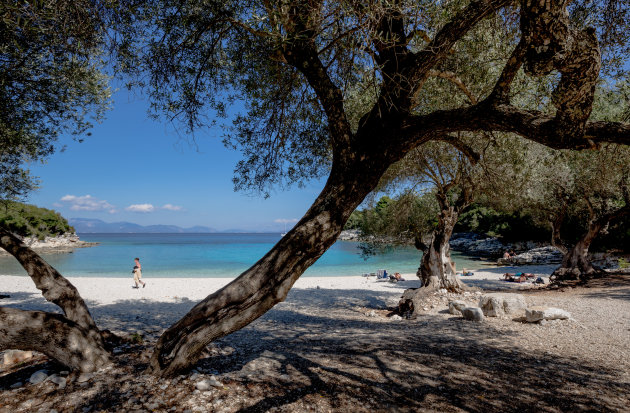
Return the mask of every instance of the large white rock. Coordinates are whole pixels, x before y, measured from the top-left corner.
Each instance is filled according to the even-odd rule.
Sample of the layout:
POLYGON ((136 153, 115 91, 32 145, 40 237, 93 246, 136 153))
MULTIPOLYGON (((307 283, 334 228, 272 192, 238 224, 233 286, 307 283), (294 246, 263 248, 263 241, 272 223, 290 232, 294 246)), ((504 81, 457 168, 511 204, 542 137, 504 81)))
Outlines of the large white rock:
POLYGON ((527 307, 524 296, 518 294, 493 293, 485 295, 480 298, 479 305, 486 317, 499 317, 508 314, 512 314, 523 313, 527 307))
POLYGON ((464 307, 461 312, 464 319, 474 321, 483 321, 484 319, 484 315, 481 309, 477 307, 464 307))
POLYGON ((526 310, 526 321, 531 323, 541 321, 541 320, 570 319, 571 317, 570 313, 562 309, 550 307, 542 307, 538 306, 536 307, 532 307, 526 310))
POLYGON ((468 307, 467 303, 461 300, 454 300, 449 302, 449 313, 455 315, 460 315, 460 314, 464 308, 468 307))

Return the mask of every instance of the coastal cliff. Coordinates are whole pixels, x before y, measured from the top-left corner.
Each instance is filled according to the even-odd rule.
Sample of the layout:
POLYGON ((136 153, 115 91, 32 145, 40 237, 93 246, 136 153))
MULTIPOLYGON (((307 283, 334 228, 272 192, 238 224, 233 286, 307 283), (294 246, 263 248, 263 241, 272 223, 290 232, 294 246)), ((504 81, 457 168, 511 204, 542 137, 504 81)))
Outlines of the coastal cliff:
MULTIPOLYGON (((69 253, 73 252, 77 248, 83 248, 98 245, 98 243, 92 242, 81 241, 75 233, 68 232, 63 234, 55 236, 47 236, 41 240, 34 236, 18 236, 26 245, 35 251, 40 254, 69 253)), ((10 256, 7 252, 0 248, 0 256, 10 256)))

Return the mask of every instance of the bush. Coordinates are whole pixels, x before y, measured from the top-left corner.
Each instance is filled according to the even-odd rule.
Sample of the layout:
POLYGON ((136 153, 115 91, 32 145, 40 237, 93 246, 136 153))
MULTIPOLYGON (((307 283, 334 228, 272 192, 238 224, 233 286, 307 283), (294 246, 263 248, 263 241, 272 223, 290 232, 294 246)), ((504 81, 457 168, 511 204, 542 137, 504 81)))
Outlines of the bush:
POLYGON ((21 236, 34 236, 41 240, 48 236, 55 236, 63 234, 67 232, 74 232, 74 230, 60 214, 52 210, 18 202, 8 201, 2 201, 0 204, 0 225, 12 232, 21 236))
POLYGON ((508 213, 495 210, 489 207, 477 204, 473 204, 461 214, 455 227, 455 232, 471 232, 500 237, 509 240, 547 240, 550 236, 550 232, 548 228, 536 224, 534 220, 530 215, 521 212, 517 213, 508 213))

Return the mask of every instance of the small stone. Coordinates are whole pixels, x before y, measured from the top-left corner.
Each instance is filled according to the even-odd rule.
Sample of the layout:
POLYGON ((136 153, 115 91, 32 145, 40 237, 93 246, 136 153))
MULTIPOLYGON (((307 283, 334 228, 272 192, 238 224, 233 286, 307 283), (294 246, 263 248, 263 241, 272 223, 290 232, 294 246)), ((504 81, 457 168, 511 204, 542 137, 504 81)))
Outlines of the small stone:
POLYGON ((53 375, 49 377, 48 376, 48 380, 57 385, 59 389, 62 389, 66 387, 67 381, 66 379, 56 374, 53 375))
POLYGON ((377 317, 377 315, 374 310, 371 310, 365 314, 367 315, 365 316, 370 317, 377 317))
POLYGON ((44 381, 48 378, 48 374, 47 371, 43 370, 39 370, 31 375, 28 381, 32 384, 38 384, 44 381))
POLYGON ((195 373, 190 376, 190 380, 194 381, 198 379, 199 378, 199 374, 195 372, 195 373))
POLYGON ((23 386, 23 383, 21 382, 17 382, 13 384, 10 387, 10 389, 15 389, 23 386))
POLYGON ((211 385, 208 379, 205 379, 198 382, 197 382, 195 386, 197 390, 204 391, 210 390, 212 386, 211 385))
POLYGON ((86 382, 90 380, 94 377, 94 373, 81 373, 77 379, 77 383, 82 383, 86 382))
POLYGON ((482 321, 484 320, 484 316, 483 312, 480 308, 476 307, 467 307, 463 309, 462 310, 462 315, 466 320, 477 321, 482 321))
POLYGON ((215 376, 211 376, 208 380, 211 386, 218 387, 223 387, 223 384, 219 381, 217 380, 215 376))
POLYGON ((391 319, 394 320, 402 320, 402 317, 399 315, 396 314, 392 316, 391 319))

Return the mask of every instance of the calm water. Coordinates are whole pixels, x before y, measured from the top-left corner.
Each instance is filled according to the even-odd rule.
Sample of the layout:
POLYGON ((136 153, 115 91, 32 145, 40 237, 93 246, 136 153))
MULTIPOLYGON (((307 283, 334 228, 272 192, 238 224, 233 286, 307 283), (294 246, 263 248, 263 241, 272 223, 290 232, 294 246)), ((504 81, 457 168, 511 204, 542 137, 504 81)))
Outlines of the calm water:
MULTIPOLYGON (((82 240, 101 243, 96 247, 76 249, 72 254, 58 254, 44 255, 45 259, 65 276, 131 277, 134 256, 141 257, 143 277, 236 277, 258 260, 281 238, 280 234, 78 234, 82 240)), ((398 249, 364 260, 358 255, 357 242, 338 241, 311 267, 307 270, 304 276, 334 276, 357 275, 386 268, 389 272, 415 273, 419 264, 420 253, 412 247, 398 249)), ((4 257, 0 258, 0 275, 27 275, 13 257, 4 257)), ((459 268, 478 268, 481 264, 453 252, 453 258, 459 268)))

